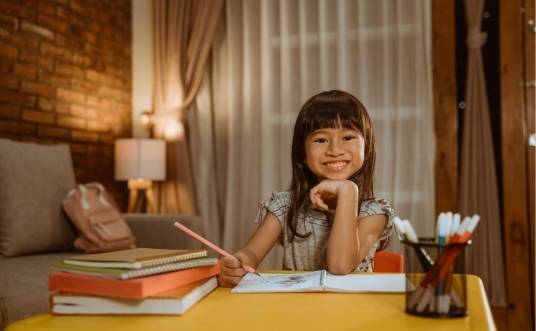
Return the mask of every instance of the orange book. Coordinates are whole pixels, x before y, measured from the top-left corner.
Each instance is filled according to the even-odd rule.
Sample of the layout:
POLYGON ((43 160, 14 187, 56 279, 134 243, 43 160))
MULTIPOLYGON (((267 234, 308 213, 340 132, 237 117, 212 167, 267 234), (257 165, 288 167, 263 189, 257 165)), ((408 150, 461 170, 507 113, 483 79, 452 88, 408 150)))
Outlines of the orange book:
POLYGON ((220 269, 219 264, 211 266, 194 268, 139 278, 125 280, 121 280, 67 273, 54 273, 49 278, 49 290, 56 292, 67 292, 83 294, 90 294, 103 296, 120 298, 141 299, 184 285, 219 274, 220 269))

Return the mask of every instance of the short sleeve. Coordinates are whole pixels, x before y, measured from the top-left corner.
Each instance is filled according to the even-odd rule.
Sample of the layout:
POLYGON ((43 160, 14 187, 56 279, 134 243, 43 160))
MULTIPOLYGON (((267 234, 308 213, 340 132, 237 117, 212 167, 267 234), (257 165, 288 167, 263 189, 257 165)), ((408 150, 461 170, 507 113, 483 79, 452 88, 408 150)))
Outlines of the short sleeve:
POLYGON ((360 219, 369 216, 382 214, 387 216, 387 223, 386 227, 378 239, 378 241, 383 241, 390 237, 393 231, 393 219, 396 215, 394 210, 386 200, 382 199, 378 199, 374 199, 364 200, 361 204, 359 216, 360 219))
POLYGON ((275 216, 278 220, 282 226, 284 226, 286 215, 291 205, 292 198, 292 194, 289 192, 276 192, 278 193, 273 193, 270 199, 261 202, 255 221, 255 223, 259 223, 263 221, 266 215, 266 212, 269 212, 275 216))

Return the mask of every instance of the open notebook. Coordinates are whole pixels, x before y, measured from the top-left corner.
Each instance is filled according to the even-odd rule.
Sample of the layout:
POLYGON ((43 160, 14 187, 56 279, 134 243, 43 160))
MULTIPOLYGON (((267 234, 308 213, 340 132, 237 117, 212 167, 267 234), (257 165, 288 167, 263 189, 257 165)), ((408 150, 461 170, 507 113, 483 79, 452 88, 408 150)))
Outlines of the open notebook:
POLYGON ((231 293, 260 293, 283 292, 386 292, 405 292, 405 277, 403 273, 394 274, 382 273, 377 273, 371 274, 365 273, 342 275, 344 276, 333 275, 324 270, 310 272, 276 274, 272 273, 261 273, 261 276, 249 273, 245 275, 238 285, 232 289, 231 293))

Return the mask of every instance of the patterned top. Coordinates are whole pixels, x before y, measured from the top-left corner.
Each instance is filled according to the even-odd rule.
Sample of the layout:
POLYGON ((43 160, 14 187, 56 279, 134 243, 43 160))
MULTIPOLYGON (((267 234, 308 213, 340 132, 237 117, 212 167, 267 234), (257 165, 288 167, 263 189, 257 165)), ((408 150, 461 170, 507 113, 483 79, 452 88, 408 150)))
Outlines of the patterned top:
MULTIPOLYGON (((280 239, 284 249, 283 268, 289 270, 312 270, 327 269, 327 260, 326 256, 329 233, 334 215, 316 210, 311 207, 307 199, 304 207, 298 211, 298 222, 297 229, 298 233, 312 233, 306 239, 295 236, 291 243, 288 235, 290 231, 286 225, 286 215, 291 206, 292 192, 287 192, 273 193, 271 199, 262 202, 258 212, 256 222, 263 222, 267 211, 273 214, 279 221, 283 230, 280 239)), ((372 265, 375 252, 380 247, 381 241, 388 238, 393 233, 393 226, 392 219, 395 215, 394 211, 384 199, 369 199, 361 202, 358 221, 368 216, 380 214, 386 215, 388 220, 387 226, 362 262, 358 265, 355 271, 362 272, 372 272, 372 265)))

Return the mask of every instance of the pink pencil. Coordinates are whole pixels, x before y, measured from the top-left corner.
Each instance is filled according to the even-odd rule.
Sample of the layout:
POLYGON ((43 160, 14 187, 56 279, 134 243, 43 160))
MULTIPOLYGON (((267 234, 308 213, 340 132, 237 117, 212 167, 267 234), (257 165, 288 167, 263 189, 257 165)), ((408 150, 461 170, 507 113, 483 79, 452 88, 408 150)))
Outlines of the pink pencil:
MULTIPOLYGON (((222 256, 229 257, 233 259, 238 260, 237 258, 229 253, 208 240, 178 222, 175 222, 174 225, 177 228, 181 230, 193 238, 199 241, 213 250, 222 256)), ((247 272, 254 273, 260 276, 255 270, 255 269, 249 266, 242 266, 247 272)))

